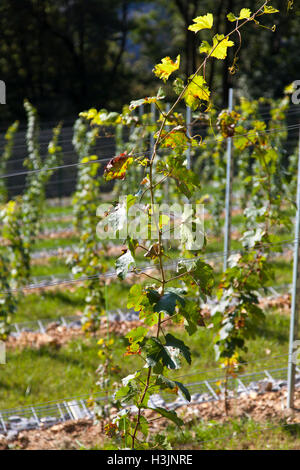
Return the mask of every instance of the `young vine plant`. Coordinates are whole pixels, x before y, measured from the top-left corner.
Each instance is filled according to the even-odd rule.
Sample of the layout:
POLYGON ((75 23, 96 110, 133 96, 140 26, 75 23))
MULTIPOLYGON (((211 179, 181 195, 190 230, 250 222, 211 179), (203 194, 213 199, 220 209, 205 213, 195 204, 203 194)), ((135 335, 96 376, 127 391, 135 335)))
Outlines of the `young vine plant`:
MULTIPOLYGON (((150 406, 149 398, 156 393, 178 393, 190 400, 189 390, 171 374, 180 368, 183 360, 191 365, 192 358, 189 346, 166 329, 173 324, 184 326, 189 335, 193 335, 201 323, 199 303, 211 295, 214 284, 213 268, 201 259, 201 249, 187 251, 187 243, 181 242, 186 257, 177 262, 177 274, 169 278, 167 266, 170 257, 166 250, 163 235, 167 217, 155 212, 155 205, 161 196, 161 188, 167 179, 175 180, 177 193, 191 200, 200 189, 199 178, 192 170, 187 168, 185 152, 188 146, 194 147, 201 146, 201 140, 189 134, 185 120, 181 114, 176 112, 178 106, 182 101, 194 111, 199 110, 207 113, 212 104, 212 92, 206 82, 206 70, 209 59, 225 60, 229 49, 237 46, 230 72, 234 74, 241 44, 241 29, 250 23, 275 30, 260 23, 261 17, 279 12, 266 1, 254 12, 244 7, 238 15, 231 12, 227 15, 228 21, 233 23, 233 30, 227 35, 216 33, 211 39, 202 41, 199 52, 205 56, 196 71, 185 81, 179 76, 172 85, 176 98, 167 111, 163 103, 165 92, 161 87, 156 96, 148 97, 134 101, 119 115, 105 114, 94 109, 80 114, 96 126, 106 123, 127 121, 131 111, 143 105, 155 103, 159 114, 153 148, 150 157, 133 152, 125 152, 113 158, 105 168, 104 175, 108 180, 125 180, 128 169, 134 165, 142 170, 141 189, 135 194, 127 194, 127 208, 143 200, 149 223, 149 234, 141 240, 127 235, 127 250, 117 259, 116 266, 120 278, 124 279, 135 263, 137 249, 146 250, 146 256, 154 261, 157 275, 146 271, 139 272, 147 282, 134 284, 130 289, 127 306, 139 312, 143 325, 136 328, 126 335, 128 342, 126 355, 136 355, 141 366, 122 380, 122 384, 115 395, 115 399, 122 407, 113 420, 106 425, 106 433, 115 439, 119 447, 133 449, 170 448, 165 435, 159 434, 152 436, 149 432, 150 425, 149 410, 179 426, 185 424, 174 410, 150 406), (132 414, 126 406, 134 404, 138 412, 132 414), (168 149, 168 155, 160 158, 161 149, 168 149), (196 291, 199 297, 197 301, 192 300, 196 291), (152 245, 144 247, 151 240, 152 245)), ((243 348, 251 326, 260 315, 251 290, 268 275, 264 271, 265 260, 260 252, 243 256, 231 264, 220 288, 224 301, 214 315, 216 328, 219 332, 216 341, 220 357, 234 359, 238 348, 243 348), (239 303, 233 318, 227 304, 234 295, 239 303), (222 335, 226 325, 226 336, 222 335)), ((278 209, 276 202, 270 196, 265 207, 264 228, 245 235, 245 243, 252 248, 269 240, 270 221, 278 209)), ((259 133, 251 141, 264 173, 267 188, 271 177, 269 167, 272 163, 273 154, 271 149, 261 151, 262 138, 259 133)), ((166 56, 154 69, 154 74, 165 83, 173 73, 180 71, 180 55, 174 60, 166 56)), ((124 219, 124 204, 118 203, 105 216, 106 224, 120 230, 124 219)), ((214 28, 214 18, 211 12, 194 19, 189 29, 197 34, 214 28)), ((231 116, 227 113, 221 119, 220 125, 228 130, 235 115, 231 116)), ((250 214, 256 221, 260 220, 261 212, 250 214)), ((243 145, 248 145, 247 138, 243 145)))

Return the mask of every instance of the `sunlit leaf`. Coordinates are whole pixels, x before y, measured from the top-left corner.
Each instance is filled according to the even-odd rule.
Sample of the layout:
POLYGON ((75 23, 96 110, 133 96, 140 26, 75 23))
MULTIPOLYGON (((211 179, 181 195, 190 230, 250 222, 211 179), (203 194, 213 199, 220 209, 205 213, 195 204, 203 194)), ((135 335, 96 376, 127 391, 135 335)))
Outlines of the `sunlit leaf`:
POLYGON ((279 11, 279 10, 271 6, 269 6, 265 5, 264 8, 264 12, 265 14, 269 14, 278 13, 279 11))
POLYGON ((251 10, 247 8, 242 8, 244 9, 241 9, 239 17, 240 21, 242 19, 246 19, 251 17, 251 10))
POLYGON ((207 14, 203 16, 199 16, 193 19, 194 24, 191 25, 187 28, 190 30, 196 33, 197 32, 204 29, 211 29, 213 25, 213 15, 210 13, 207 14))
POLYGON ((227 49, 230 47, 234 46, 234 42, 230 40, 222 34, 218 34, 213 37, 213 46, 211 47, 209 43, 205 40, 201 45, 199 49, 200 53, 212 54, 211 55, 211 57, 214 57, 222 60, 226 58, 227 54, 227 49))
POLYGON ((114 157, 109 161, 104 170, 104 175, 106 180, 109 181, 115 179, 119 179, 123 180, 125 178, 126 172, 128 168, 133 162, 133 157, 132 157, 125 152, 114 157))
POLYGON ((189 77, 190 82, 187 89, 184 94, 184 98, 187 105, 191 107, 192 109, 196 109, 199 105, 201 100, 209 101, 210 92, 203 76, 198 75, 194 76, 189 77))
POLYGON ((156 65, 153 70, 154 74, 159 78, 164 80, 166 82, 171 74, 179 68, 180 64, 180 55, 178 55, 175 62, 169 57, 166 57, 162 59, 161 63, 156 65))

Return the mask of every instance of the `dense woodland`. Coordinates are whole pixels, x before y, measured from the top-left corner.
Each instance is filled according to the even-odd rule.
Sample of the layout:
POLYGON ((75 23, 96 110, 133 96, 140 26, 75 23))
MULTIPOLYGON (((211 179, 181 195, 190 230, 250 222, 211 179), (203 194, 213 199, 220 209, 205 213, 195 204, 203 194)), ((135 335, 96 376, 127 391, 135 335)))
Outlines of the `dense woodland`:
MULTIPOLYGON (((151 72, 153 64, 158 62, 161 57, 168 55, 175 58, 180 50, 186 76, 190 75, 201 58, 197 50, 202 39, 206 39, 206 31, 197 36, 187 29, 193 18, 208 11, 212 12, 216 20, 215 29, 225 33, 230 26, 224 13, 238 10, 245 5, 241 0, 158 0, 146 2, 134 0, 23 0, 3 0, 0 5, 0 57, 1 79, 7 83, 7 105, 1 108, 1 121, 5 124, 13 119, 24 118, 23 98, 27 97, 39 110, 42 120, 72 119, 81 111, 91 106, 120 110, 122 105, 134 97, 151 95, 159 85, 151 72)), ((238 92, 249 97, 267 96, 276 97, 280 95, 284 86, 296 79, 300 64, 298 49, 300 34, 298 25, 299 13, 294 7, 294 15, 288 14, 284 8, 280 16, 268 19, 270 28, 276 23, 275 34, 259 26, 246 28, 243 35, 243 46, 239 58, 244 65, 238 74, 230 75, 228 69, 232 62, 232 50, 225 61, 212 61, 208 70, 208 85, 216 91, 219 106, 226 104, 228 88, 232 84, 238 92)), ((275 0, 271 3, 282 10, 282 1, 275 0)), ((253 1, 253 10, 258 2, 253 1)))

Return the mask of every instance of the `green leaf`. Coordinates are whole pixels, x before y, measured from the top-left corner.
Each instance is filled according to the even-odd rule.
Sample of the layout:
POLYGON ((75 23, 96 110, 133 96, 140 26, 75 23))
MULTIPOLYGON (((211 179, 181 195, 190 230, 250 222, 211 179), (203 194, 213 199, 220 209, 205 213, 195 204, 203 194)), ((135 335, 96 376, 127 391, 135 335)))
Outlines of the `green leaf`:
POLYGON ((146 357, 146 361, 149 367, 156 367, 161 360, 162 365, 167 367, 170 369, 180 369, 180 363, 179 358, 180 350, 170 345, 163 345, 159 339, 154 337, 150 337, 147 342, 145 348, 147 354, 146 357))
POLYGON ((212 291, 214 285, 214 281, 213 268, 209 264, 204 262, 200 260, 193 261, 189 260, 182 260, 178 262, 178 268, 177 268, 179 275, 186 272, 190 274, 191 276, 197 283, 200 288, 200 292, 203 296, 203 299, 206 300, 206 295, 210 295, 212 291))
POLYGON ((163 352, 163 347, 161 343, 157 338, 151 337, 147 340, 145 347, 146 353, 146 361, 149 367, 153 367, 154 366, 161 360, 163 352))
POLYGON ((132 343, 141 342, 147 334, 148 331, 147 328, 140 326, 136 328, 135 328, 126 334, 125 337, 128 338, 129 342, 132 343))
POLYGON ((129 271, 132 266, 135 266, 135 261, 130 251, 128 249, 128 251, 119 257, 116 261, 116 272, 119 278, 123 280, 125 279, 129 271))
POLYGON ((180 302, 179 303, 184 306, 185 302, 185 299, 180 296, 175 292, 169 291, 166 290, 165 294, 159 300, 154 307, 154 311, 157 312, 165 312, 170 315, 173 315, 176 306, 176 302, 180 302))
POLYGON ((159 408, 150 408, 148 409, 153 409, 162 416, 170 420, 175 423, 178 427, 182 426, 184 424, 182 420, 182 419, 179 418, 174 410, 170 411, 163 408, 157 407, 159 408))
POLYGON ((180 308, 180 313, 185 319, 185 325, 184 325, 186 330, 190 336, 194 334, 197 331, 198 325, 199 316, 200 314, 198 305, 193 301, 187 301, 185 306, 184 308, 180 308))
POLYGON ((181 383, 176 381, 171 380, 166 377, 162 375, 159 375, 156 381, 157 384, 163 389, 176 389, 176 387, 179 389, 186 400, 191 401, 191 397, 189 392, 187 388, 181 383))
POLYGON ((140 417, 140 429, 145 438, 148 436, 149 432, 149 425, 147 420, 142 414, 140 417))
POLYGON ((173 85, 174 90, 177 95, 180 95, 183 90, 185 85, 184 84, 183 80, 180 78, 176 78, 176 80, 174 80, 173 85))
POLYGON ((166 336, 166 346, 170 346, 179 349, 180 352, 184 357, 189 364, 191 364, 191 356, 189 347, 184 344, 184 342, 178 339, 171 334, 169 332, 166 336))
POLYGON ((131 287, 128 295, 127 308, 132 308, 136 311, 140 311, 142 303, 144 299, 145 295, 142 290, 142 286, 140 284, 136 284, 131 287))
POLYGON ((189 391, 182 383, 175 381, 175 383, 178 387, 182 393, 185 399, 190 402, 191 400, 190 392, 189 391))
POLYGON ((122 400, 129 396, 130 388, 127 384, 126 386, 121 386, 123 387, 119 388, 115 395, 115 399, 120 400, 120 399, 122 400))

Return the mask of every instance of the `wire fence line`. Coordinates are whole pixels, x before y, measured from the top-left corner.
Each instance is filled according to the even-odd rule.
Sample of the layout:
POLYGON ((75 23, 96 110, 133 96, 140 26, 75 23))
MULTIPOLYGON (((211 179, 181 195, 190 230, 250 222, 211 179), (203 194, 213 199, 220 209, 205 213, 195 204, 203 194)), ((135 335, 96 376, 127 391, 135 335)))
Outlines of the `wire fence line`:
MULTIPOLYGON (((265 117, 270 117, 270 121, 272 119, 270 115, 270 108, 266 107, 265 109, 269 109, 269 111, 265 112, 259 114, 258 118, 251 119, 247 119, 243 120, 243 123, 251 123, 265 117)), ((62 133, 64 136, 67 135, 73 136, 74 132, 73 126, 62 127, 62 133)), ((285 114, 287 117, 296 115, 300 113, 300 109, 289 109, 285 114)), ((210 123, 198 123, 197 121, 193 127, 212 127, 217 128, 217 125, 213 125, 210 123)), ((111 132, 107 135, 101 135, 97 137, 100 139, 112 138, 117 135, 115 132, 111 133, 111 132)), ((53 131, 53 127, 47 128, 40 128, 41 133, 47 133, 47 131, 50 135, 53 131)), ((27 148, 27 143, 19 144, 14 146, 14 149, 23 148, 27 148)), ((38 145, 39 144, 41 145, 49 143, 49 139, 47 136, 47 140, 39 139, 38 145)), ((64 143, 68 143, 72 139, 60 139, 58 144, 64 143)), ((138 128, 143 128, 148 129, 151 123, 144 125, 138 125, 138 128)), ((129 130, 130 126, 123 125, 123 129, 129 130)), ((102 130, 105 132, 109 126, 103 126, 102 130)), ((2 148, 0 145, 0 153, 4 148, 4 144, 2 148)), ((21 129, 17 132, 23 132, 21 129)), ((60 123, 56 123, 57 126, 60 123)))
MULTIPOLYGON (((88 394, 78 395, 22 407, 4 409, 0 410, 0 428, 4 432, 25 430, 48 427, 58 423, 81 419, 94 419, 96 415, 95 410, 90 407, 92 403, 102 403, 105 407, 110 407, 109 402, 114 399, 113 395, 116 389, 111 389, 101 392, 95 391, 88 394)), ((153 394, 149 400, 148 407, 152 408, 161 407, 171 410, 179 409, 183 406, 191 407, 205 403, 215 403, 224 399, 224 388, 219 382, 223 377, 219 376, 185 384, 191 394, 191 402, 179 396, 172 403, 165 392, 158 396, 153 394)), ((261 395, 271 390, 267 385, 271 383, 273 392, 280 391, 286 387, 286 381, 281 379, 286 375, 286 367, 274 369, 267 369, 245 374, 241 374, 236 378, 229 378, 227 391, 228 401, 238 400, 242 394, 246 396, 253 391, 261 395)), ((137 411, 135 405, 127 405, 123 407, 133 414, 137 411)), ((199 443, 223 440, 224 436, 205 440, 201 439, 199 443)), ((275 429, 283 426, 275 424, 264 429, 275 429)), ((300 386, 300 371, 298 368, 298 382, 296 386, 300 386)), ((232 436, 236 436, 236 432, 232 436)))
MULTIPOLYGON (((8 178, 15 176, 37 173, 41 171, 50 171, 74 166, 78 166, 84 164, 90 164, 94 163, 101 162, 101 160, 97 160, 93 161, 84 163, 80 162, 57 166, 45 169, 28 170, 24 171, 5 174, 0 176, 1 179, 8 178)), ((300 123, 296 125, 287 126, 283 129, 275 128, 262 131, 254 131, 256 132, 251 131, 247 133, 243 134, 236 135, 232 137, 233 139, 248 136, 254 136, 258 134, 275 133, 280 132, 284 132, 288 129, 297 129, 300 127, 300 123)), ((226 141, 227 137, 222 137, 224 138, 218 139, 214 138, 210 139, 205 139, 205 142, 226 141)), ((141 156, 145 154, 152 154, 152 150, 139 153, 131 153, 130 156, 141 156)), ((162 149, 165 151, 167 150, 172 151, 172 149, 162 149)), ((109 161, 113 156, 108 159, 109 161)))
MULTIPOLYGON (((95 279, 107 279, 119 276, 116 271, 101 273, 89 276, 85 276, 75 279, 71 279, 55 280, 47 282, 42 282, 35 284, 30 284, 17 288, 13 288, 9 290, 0 291, 0 295, 12 292, 21 292, 25 290, 29 290, 55 286, 73 284, 95 279)), ((164 268, 168 270, 176 270, 179 262, 192 263, 198 260, 203 260, 223 258, 224 254, 220 252, 218 253, 209 254, 192 258, 176 258, 170 263, 164 265, 164 268)), ((243 249, 231 251, 231 255, 242 254, 245 252, 252 252, 264 247, 273 245, 277 246, 280 245, 295 244, 299 241, 296 239, 272 243, 265 243, 253 249, 243 249)), ((153 265, 139 266, 134 270, 129 271, 127 275, 142 275, 144 271, 153 270, 157 270, 158 266, 153 265)))

